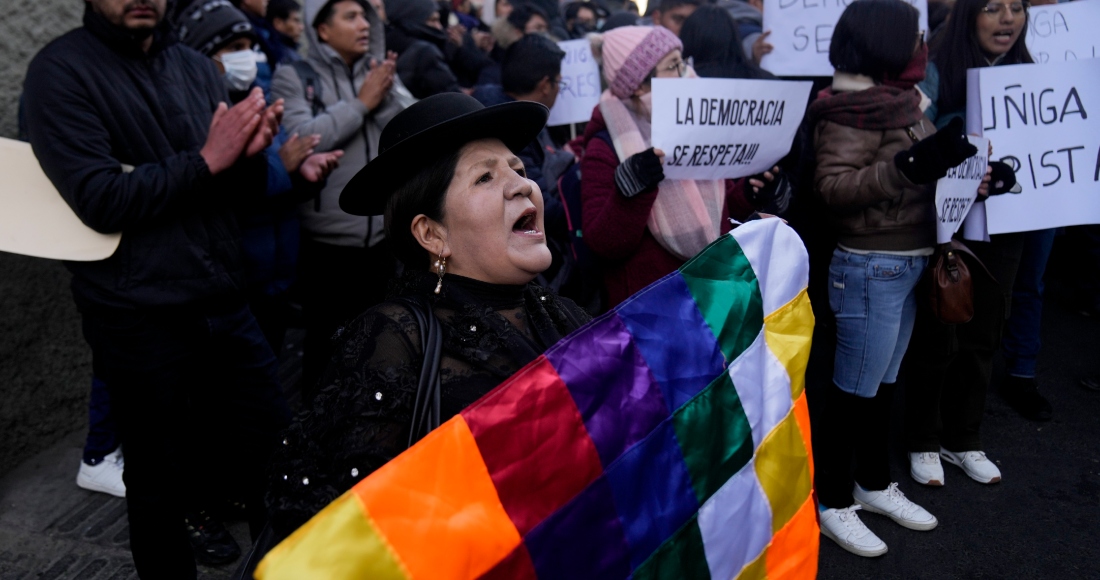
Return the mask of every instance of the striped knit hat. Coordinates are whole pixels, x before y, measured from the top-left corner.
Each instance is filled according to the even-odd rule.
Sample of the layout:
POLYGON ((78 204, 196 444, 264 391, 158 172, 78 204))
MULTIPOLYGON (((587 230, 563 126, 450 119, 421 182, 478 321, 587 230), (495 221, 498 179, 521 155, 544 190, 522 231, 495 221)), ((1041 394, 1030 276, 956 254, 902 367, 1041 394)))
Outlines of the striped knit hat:
POLYGON ((603 34, 602 45, 602 59, 605 76, 612 94, 621 99, 629 98, 647 79, 660 60, 672 51, 682 49, 682 43, 673 33, 662 27, 626 26, 613 29, 603 34))

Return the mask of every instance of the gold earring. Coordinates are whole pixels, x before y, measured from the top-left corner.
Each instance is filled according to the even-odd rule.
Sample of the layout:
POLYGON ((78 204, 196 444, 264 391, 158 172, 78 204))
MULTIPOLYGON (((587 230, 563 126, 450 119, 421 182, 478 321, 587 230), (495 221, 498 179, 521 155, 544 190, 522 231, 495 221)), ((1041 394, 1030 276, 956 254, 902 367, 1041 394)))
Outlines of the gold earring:
POLYGON ((443 276, 446 274, 446 259, 441 253, 433 265, 433 266, 438 276, 438 282, 434 292, 437 296, 441 292, 443 276))

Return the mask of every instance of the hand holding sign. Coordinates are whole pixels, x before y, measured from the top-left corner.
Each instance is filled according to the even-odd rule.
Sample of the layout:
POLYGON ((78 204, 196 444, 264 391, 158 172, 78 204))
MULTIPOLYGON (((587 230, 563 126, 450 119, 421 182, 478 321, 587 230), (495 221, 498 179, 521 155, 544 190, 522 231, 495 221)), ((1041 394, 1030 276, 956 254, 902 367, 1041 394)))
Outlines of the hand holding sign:
POLYGON ((968 142, 974 154, 957 166, 948 170, 945 176, 936 183, 937 243, 945 243, 949 242, 964 220, 978 196, 979 188, 983 182, 988 180, 988 161, 989 141, 983 138, 970 136, 968 142))

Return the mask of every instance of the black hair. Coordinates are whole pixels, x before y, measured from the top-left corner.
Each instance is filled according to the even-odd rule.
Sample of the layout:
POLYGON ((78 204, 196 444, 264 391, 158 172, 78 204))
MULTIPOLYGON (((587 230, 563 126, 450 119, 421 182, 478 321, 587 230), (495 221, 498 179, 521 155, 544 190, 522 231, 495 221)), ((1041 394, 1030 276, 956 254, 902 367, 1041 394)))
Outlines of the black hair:
POLYGON ((751 62, 744 53, 736 21, 726 9, 711 5, 701 7, 685 20, 680 35, 683 46, 683 58, 693 58, 696 72, 703 77, 763 79, 770 79, 774 77, 751 62))
POLYGON ((919 13, 916 8, 900 0, 859 0, 847 6, 834 29, 829 52, 829 62, 839 71, 868 76, 878 81, 889 75, 898 75, 904 70, 912 59, 918 33, 919 13))
POLYGON ((319 9, 311 25, 315 29, 319 28, 322 24, 330 24, 333 17, 334 6, 340 2, 349 1, 353 1, 359 4, 368 15, 373 13, 373 9, 366 0, 329 0, 319 9))
POLYGON ((385 238, 392 254, 404 264, 406 268, 417 270, 426 269, 433 258, 420 244, 411 232, 411 224, 416 215, 423 214, 437 222, 443 219, 446 193, 454 177, 461 151, 457 149, 437 156, 409 173, 413 176, 394 191, 388 202, 385 214, 385 238))
POLYGON ((503 90, 508 94, 520 95, 532 92, 543 78, 547 77, 553 82, 560 73, 562 60, 566 54, 554 42, 540 35, 525 35, 510 46, 505 53, 501 66, 501 81, 503 90))
POLYGON ((688 5, 698 7, 703 6, 703 0, 661 0, 656 6, 651 12, 655 11, 666 12, 682 6, 688 5))
POLYGON ((296 0, 269 0, 266 17, 267 22, 271 22, 276 19, 285 20, 289 18, 292 13, 297 12, 301 13, 301 6, 296 0))
POLYGON ((546 11, 540 7, 529 3, 524 4, 513 2, 513 10, 507 18, 507 21, 520 32, 526 31, 526 25, 531 18, 535 16, 540 16, 549 26, 550 19, 546 11))
POLYGON ((588 1, 576 1, 568 4, 566 6, 564 14, 564 18, 567 22, 576 19, 581 9, 588 9, 598 18, 600 15, 600 11, 596 5, 588 1))
MULTIPOLYGON (((938 111, 949 112, 962 109, 966 102, 966 69, 989 66, 989 61, 980 46, 976 32, 977 21, 988 0, 957 0, 943 29, 937 36, 931 48, 931 60, 937 67, 940 79, 939 84, 938 111)), ((1025 42, 1029 26, 1028 3, 1024 2, 1024 25, 1019 36, 1013 46, 1004 56, 1001 64, 1026 64, 1034 62, 1025 42)))

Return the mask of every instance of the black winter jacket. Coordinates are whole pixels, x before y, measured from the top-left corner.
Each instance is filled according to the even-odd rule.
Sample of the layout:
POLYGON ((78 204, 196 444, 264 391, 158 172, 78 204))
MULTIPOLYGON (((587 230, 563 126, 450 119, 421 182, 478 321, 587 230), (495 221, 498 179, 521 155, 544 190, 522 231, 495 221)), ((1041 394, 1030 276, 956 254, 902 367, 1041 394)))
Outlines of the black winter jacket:
POLYGON ((211 59, 168 39, 165 26, 158 30, 148 54, 122 29, 114 26, 88 8, 82 26, 49 43, 30 63, 25 83, 26 109, 30 142, 43 170, 86 226, 103 233, 123 232, 117 253, 102 262, 66 262, 73 275, 73 292, 79 306, 139 307, 180 305, 237 293, 243 288, 243 265, 233 203, 261 196, 266 188, 266 160, 262 154, 243 161, 220 175, 213 177, 199 152, 205 141, 212 115, 219 102, 229 101, 226 89, 211 59))

